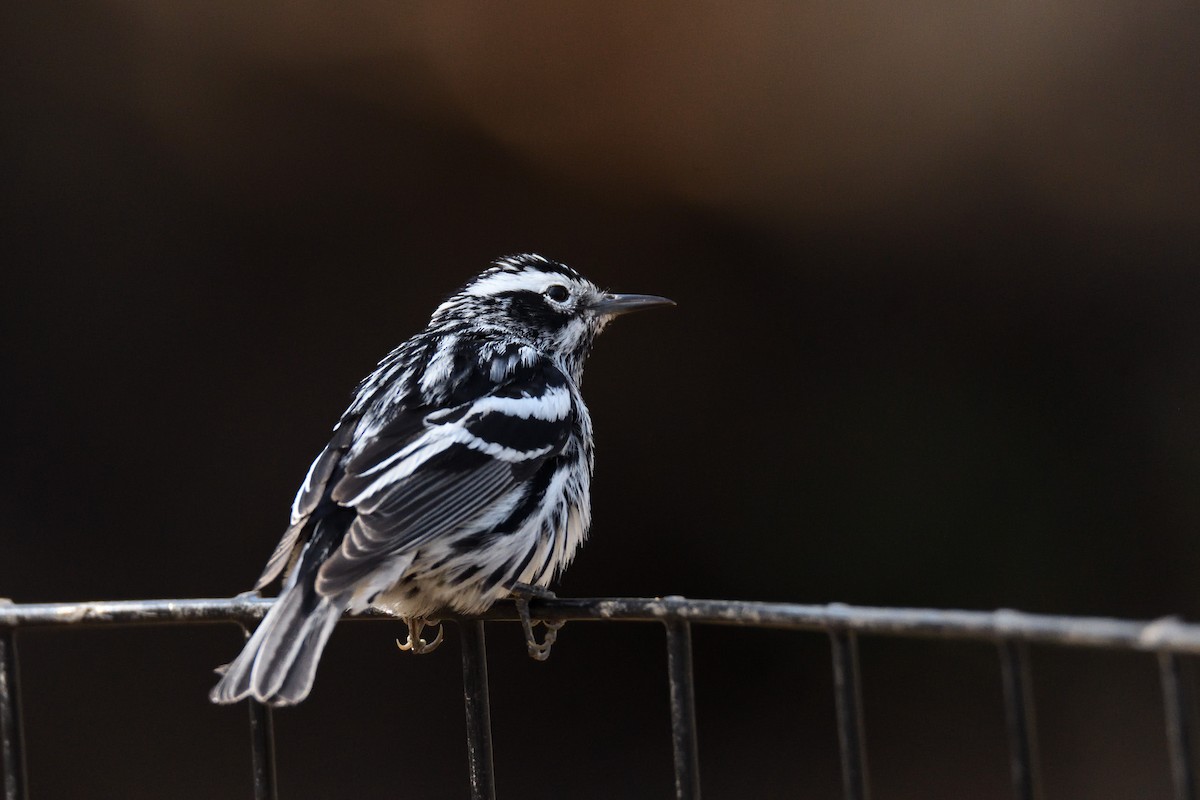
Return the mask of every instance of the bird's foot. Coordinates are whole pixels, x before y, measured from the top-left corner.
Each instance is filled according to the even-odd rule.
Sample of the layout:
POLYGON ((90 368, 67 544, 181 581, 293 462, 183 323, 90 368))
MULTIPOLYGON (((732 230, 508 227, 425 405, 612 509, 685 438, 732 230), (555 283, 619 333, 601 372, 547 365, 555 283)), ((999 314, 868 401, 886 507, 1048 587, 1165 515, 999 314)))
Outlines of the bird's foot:
POLYGON ((515 584, 510 591, 519 614, 524 632, 529 656, 538 661, 544 661, 548 659, 559 630, 565 625, 565 620, 550 620, 532 619, 529 610, 529 601, 534 598, 543 599, 556 599, 555 593, 545 588, 524 584, 515 584), (546 629, 543 640, 539 643, 532 628, 541 623, 546 629))
POLYGON ((406 642, 402 643, 397 639, 396 644, 401 651, 410 651, 416 654, 426 654, 431 653, 438 648, 443 641, 443 627, 440 620, 417 617, 405 617, 404 621, 409 631, 406 642), (424 628, 435 625, 439 628, 434 639, 430 641, 420 638, 424 628))

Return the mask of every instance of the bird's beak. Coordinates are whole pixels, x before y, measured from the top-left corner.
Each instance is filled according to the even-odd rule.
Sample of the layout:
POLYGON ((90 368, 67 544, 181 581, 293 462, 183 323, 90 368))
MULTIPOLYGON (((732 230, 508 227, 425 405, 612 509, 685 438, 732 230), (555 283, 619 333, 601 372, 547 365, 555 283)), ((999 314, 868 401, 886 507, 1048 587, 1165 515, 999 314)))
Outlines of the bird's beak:
POLYGON ((657 296, 633 294, 614 294, 610 293, 602 295, 599 301, 592 305, 592 309, 597 315, 605 317, 612 317, 641 310, 666 306, 672 306, 676 304, 671 300, 657 296))

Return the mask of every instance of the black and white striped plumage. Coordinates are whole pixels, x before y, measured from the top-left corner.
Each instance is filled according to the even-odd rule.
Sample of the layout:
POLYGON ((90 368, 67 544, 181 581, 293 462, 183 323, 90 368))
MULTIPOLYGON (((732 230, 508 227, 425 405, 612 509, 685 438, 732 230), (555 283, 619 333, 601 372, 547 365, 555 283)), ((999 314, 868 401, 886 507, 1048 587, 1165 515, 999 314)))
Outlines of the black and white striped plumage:
POLYGON ((399 346, 362 382, 329 443, 313 463, 293 503, 291 523, 255 586, 260 590, 291 566, 277 602, 211 693, 213 702, 232 703, 248 696, 276 706, 301 702, 310 691, 321 652, 341 613, 375 607, 404 618, 422 618, 447 608, 466 613, 481 612, 519 584, 546 587, 569 563, 588 532, 593 451, 591 422, 579 390, 583 364, 597 333, 619 313, 671 303, 659 297, 607 294, 565 265, 531 254, 500 259, 436 309, 426 330, 399 346))

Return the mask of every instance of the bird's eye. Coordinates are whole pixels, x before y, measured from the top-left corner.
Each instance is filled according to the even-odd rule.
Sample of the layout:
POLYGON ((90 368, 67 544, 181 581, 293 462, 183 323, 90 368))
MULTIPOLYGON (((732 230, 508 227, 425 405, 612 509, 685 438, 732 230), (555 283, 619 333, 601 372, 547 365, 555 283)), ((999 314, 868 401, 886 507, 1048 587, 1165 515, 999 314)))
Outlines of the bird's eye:
POLYGON ((570 293, 566 286, 556 284, 549 287, 545 290, 545 295, 552 301, 560 303, 564 302, 570 297, 570 293))

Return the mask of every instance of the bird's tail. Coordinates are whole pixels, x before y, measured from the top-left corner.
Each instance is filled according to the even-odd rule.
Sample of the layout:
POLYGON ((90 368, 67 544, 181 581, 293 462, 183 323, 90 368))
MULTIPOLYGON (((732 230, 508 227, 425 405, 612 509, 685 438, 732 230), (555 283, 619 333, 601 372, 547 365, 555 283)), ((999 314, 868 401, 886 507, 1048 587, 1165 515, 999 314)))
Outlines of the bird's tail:
POLYGON ((330 519, 319 521, 312 537, 303 550, 281 593, 237 658, 225 668, 224 675, 208 695, 213 703, 228 704, 250 697, 265 704, 279 706, 296 704, 306 698, 312 687, 321 654, 348 601, 348 596, 324 597, 318 594, 315 587, 317 570, 341 540, 341 532, 330 519))

